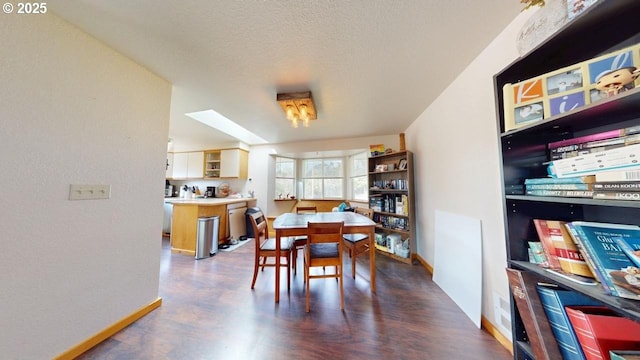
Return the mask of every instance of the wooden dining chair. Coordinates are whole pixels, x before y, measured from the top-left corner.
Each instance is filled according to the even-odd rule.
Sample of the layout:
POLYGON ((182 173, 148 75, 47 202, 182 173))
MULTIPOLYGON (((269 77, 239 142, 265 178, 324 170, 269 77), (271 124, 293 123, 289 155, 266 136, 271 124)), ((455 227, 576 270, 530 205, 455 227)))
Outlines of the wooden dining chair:
MULTIPOLYGON (((259 266, 263 272, 265 267, 275 267, 276 245, 276 238, 269 238, 268 223, 262 211, 257 211, 249 215, 255 238, 255 251, 254 272, 251 287, 253 289, 257 278, 259 266), (268 262, 268 258, 273 258, 275 262, 268 262)), ((280 266, 287 268, 287 289, 290 290, 290 274, 291 262, 292 242, 289 237, 283 237, 280 242, 281 253, 281 257, 286 259, 286 262, 281 262, 280 266)))
MULTIPOLYGON (((296 236, 293 240, 292 264, 295 275, 297 273, 297 257, 298 251, 303 249, 306 244, 307 236, 296 236)), ((300 214, 301 213, 317 213, 317 206, 297 206, 296 209, 296 213, 300 214)))
MULTIPOLYGON (((356 256, 370 252, 369 245, 369 238, 368 234, 343 234, 343 244, 345 249, 347 249, 352 263, 352 275, 355 280, 356 273, 356 256)), ((373 217, 373 210, 368 208, 355 208, 355 212, 361 215, 366 216, 370 219, 374 218, 373 217)))
POLYGON ((306 312, 310 312, 310 279, 319 278, 335 278, 338 280, 340 293, 340 306, 343 311, 344 309, 343 270, 342 261, 342 256, 343 230, 344 222, 327 222, 317 223, 309 222, 307 228, 307 241, 304 252, 304 274, 306 286, 306 312), (311 267, 335 267, 335 272, 327 274, 324 270, 321 274, 311 274, 311 267))

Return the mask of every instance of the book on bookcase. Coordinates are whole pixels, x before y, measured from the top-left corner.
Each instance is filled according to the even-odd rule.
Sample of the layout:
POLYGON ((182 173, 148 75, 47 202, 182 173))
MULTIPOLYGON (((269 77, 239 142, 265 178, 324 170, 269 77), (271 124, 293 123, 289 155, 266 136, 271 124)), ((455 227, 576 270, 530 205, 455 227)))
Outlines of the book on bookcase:
POLYGON ((587 360, 596 360, 609 359, 609 352, 612 350, 640 350, 640 323, 627 318, 621 317, 608 308, 601 306, 566 306, 565 310, 587 360))
POLYGON ((634 264, 638 267, 640 267, 640 238, 628 237, 616 237, 614 239, 621 249, 634 264))
POLYGON ((602 151, 564 159, 552 160, 548 166, 548 174, 554 177, 561 178, 588 175, 594 175, 600 172, 617 170, 640 169, 640 163, 637 162, 640 155, 640 144, 631 145, 602 151))
POLYGON ((575 332, 569 320, 564 306, 587 305, 595 306, 602 305, 595 300, 588 297, 570 290, 563 289, 551 284, 538 284, 537 288, 540 299, 559 347, 563 360, 584 360, 585 356, 579 343, 575 332))
POLYGON ((551 269, 560 269, 565 272, 582 276, 593 278, 594 276, 567 230, 564 226, 565 222, 556 220, 540 219, 532 219, 540 241, 550 254, 548 257, 553 257, 551 269))
POLYGON ((611 358, 611 360, 640 360, 640 350, 610 350, 609 354, 611 358))
POLYGON ((508 280, 514 300, 516 306, 521 318, 529 340, 533 354, 536 360, 553 360, 562 358, 560 351, 549 322, 546 317, 536 289, 537 282, 531 273, 519 271, 514 269, 506 268, 508 280))
POLYGON ((585 249, 585 245, 578 236, 576 231, 572 223, 565 223, 564 225, 571 237, 574 242, 578 248, 590 270, 594 276, 602 286, 605 293, 608 294, 612 294, 608 284, 601 271, 596 265, 593 259, 591 254, 585 249))
POLYGON ((595 174, 595 181, 600 182, 609 182, 632 181, 636 181, 640 180, 640 169, 630 169, 626 170, 616 170, 606 171, 600 172, 595 174))
POLYGON ((634 191, 593 191, 593 199, 610 200, 636 201, 640 200, 640 192, 634 191))
POLYGON ((606 283, 609 288, 611 295, 629 299, 640 300, 640 269, 628 257, 616 242, 614 238, 635 238, 640 237, 640 226, 633 225, 579 221, 575 221, 570 223, 575 231, 574 235, 578 241, 583 244, 583 249, 592 260, 598 273, 602 276, 601 281, 606 283))
POLYGON ((564 150, 572 149, 574 150, 580 147, 571 148, 571 146, 574 146, 591 142, 605 140, 609 139, 622 137, 634 134, 640 133, 640 126, 633 126, 627 128, 612 130, 573 138, 552 142, 547 145, 549 150, 552 151, 555 149, 564 148, 564 150))
MULTIPOLYGON (((525 187, 528 185, 537 185, 564 184, 588 184, 593 183, 597 180, 595 175, 588 175, 586 176, 579 176, 559 178, 552 177, 534 178, 526 178, 524 181, 525 187)), ((640 173, 639 176, 640 179, 640 173)))

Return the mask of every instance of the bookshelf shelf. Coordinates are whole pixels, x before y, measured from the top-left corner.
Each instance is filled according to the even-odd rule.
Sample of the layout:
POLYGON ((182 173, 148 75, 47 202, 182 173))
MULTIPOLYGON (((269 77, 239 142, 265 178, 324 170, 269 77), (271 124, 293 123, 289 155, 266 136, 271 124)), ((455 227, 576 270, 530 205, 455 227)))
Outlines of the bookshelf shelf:
POLYGON ((377 223, 376 232, 383 235, 385 239, 390 235, 395 236, 399 235, 401 240, 409 239, 410 250, 408 257, 402 257, 388 251, 389 247, 385 249, 376 248, 377 253, 407 264, 412 264, 415 259, 416 244, 415 237, 415 208, 413 196, 413 154, 409 151, 401 151, 370 157, 368 161, 369 171, 368 175, 369 187, 369 207, 374 210, 373 220, 377 223), (392 168, 395 170, 375 171, 379 167, 392 168), (402 162, 405 168, 398 168, 402 162))
MULTIPOLYGON (((540 282, 554 284, 563 289, 582 294, 608 307, 621 316, 640 322, 640 301, 621 298, 607 294, 601 285, 582 285, 551 273, 528 261, 528 241, 539 241, 532 219, 550 219, 564 221, 585 221, 640 225, 640 201, 599 200, 587 198, 550 197, 519 195, 513 195, 518 186, 522 189, 524 179, 546 177, 549 158, 547 144, 554 142, 617 129, 640 125, 640 86, 609 98, 509 131, 505 131, 505 106, 503 86, 529 79, 621 49, 640 43, 640 23, 635 18, 640 11, 640 1, 600 0, 590 7, 529 53, 517 59, 493 77, 501 154, 506 247, 508 268, 522 271, 523 286, 534 288, 540 282), (629 24, 621 29, 620 24, 629 24)), ((535 334, 528 334, 514 297, 511 301, 512 331, 514 359, 533 359, 535 351, 535 334)), ((534 291, 531 301, 534 307, 541 304, 534 291)))

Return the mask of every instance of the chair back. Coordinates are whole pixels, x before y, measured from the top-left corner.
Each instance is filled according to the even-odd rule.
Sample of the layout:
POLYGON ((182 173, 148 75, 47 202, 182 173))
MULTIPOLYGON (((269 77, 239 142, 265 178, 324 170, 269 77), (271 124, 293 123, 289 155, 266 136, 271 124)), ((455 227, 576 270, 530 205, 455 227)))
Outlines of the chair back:
POLYGON ((250 214, 250 219, 254 232, 256 247, 259 249, 262 241, 268 239, 268 223, 262 211, 260 210, 250 214))
POLYGON ((313 244, 326 243, 337 243, 341 247, 343 231, 344 222, 325 222, 319 223, 309 222, 307 228, 307 245, 313 244))
POLYGON ((373 217, 373 210, 369 208, 364 208, 359 207, 355 208, 355 213, 357 213, 361 215, 366 216, 370 219, 374 218, 373 217))
POLYGON ((296 207, 296 213, 316 213, 317 211, 317 207, 315 206, 298 206, 300 207, 296 207))

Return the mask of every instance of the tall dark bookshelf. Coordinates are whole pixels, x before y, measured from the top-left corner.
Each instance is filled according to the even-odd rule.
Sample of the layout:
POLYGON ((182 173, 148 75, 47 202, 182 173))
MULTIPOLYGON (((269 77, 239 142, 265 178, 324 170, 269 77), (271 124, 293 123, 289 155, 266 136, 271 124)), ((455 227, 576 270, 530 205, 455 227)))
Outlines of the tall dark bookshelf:
MULTIPOLYGON (((523 184, 525 178, 546 177, 547 143, 640 124, 640 89, 636 88, 606 99, 505 133, 503 86, 508 83, 516 83, 615 51, 640 42, 640 0, 600 0, 537 47, 512 63, 494 77, 494 85, 501 152, 505 230, 508 267, 526 272, 528 281, 552 283, 595 299, 620 315, 640 323, 640 301, 629 300, 605 294, 601 286, 580 285, 549 273, 528 261, 528 241, 538 241, 532 220, 536 218, 569 221, 579 220, 640 225, 640 202, 554 197, 537 197, 522 195, 510 195, 510 190, 523 184)), ((527 334, 517 308, 512 297, 511 307, 514 359, 534 358, 527 334)))
POLYGON ((369 198, 370 206, 374 211, 373 219, 376 223, 376 234, 384 239, 388 236, 399 236, 401 240, 409 239, 409 254, 398 254, 390 251, 380 244, 376 248, 377 253, 407 264, 411 264, 415 258, 416 246, 414 190, 413 179, 413 154, 409 151, 399 151, 391 153, 369 157, 369 171, 368 175, 369 187, 369 198), (397 205, 397 198, 402 202, 402 209, 397 205))

